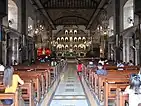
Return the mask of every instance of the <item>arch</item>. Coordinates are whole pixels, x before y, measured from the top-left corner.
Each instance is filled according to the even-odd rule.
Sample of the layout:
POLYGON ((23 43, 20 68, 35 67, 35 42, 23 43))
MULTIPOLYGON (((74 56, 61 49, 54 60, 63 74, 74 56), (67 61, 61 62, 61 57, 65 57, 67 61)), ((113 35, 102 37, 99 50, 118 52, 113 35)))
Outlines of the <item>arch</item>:
POLYGON ((74 34, 77 34, 77 30, 74 30, 74 34))
POLYGON ((8 20, 9 24, 8 22, 9 26, 10 27, 17 30, 18 28, 18 8, 16 4, 13 0, 8 0, 8 20))
POLYGON ((83 20, 85 22, 90 22, 88 20, 82 17, 78 16, 63 16, 58 18, 54 21, 56 22, 65 18, 65 19, 68 18, 75 18, 83 20))
POLYGON ((123 21, 124 25, 123 23, 123 28, 126 29, 132 26, 133 26, 134 20, 134 1, 132 0, 128 0, 125 4, 123 8, 123 21))
POLYGON ((62 46, 63 45, 59 44, 58 43, 57 48, 62 48, 62 46))
POLYGON ((81 37, 78 37, 78 41, 81 41, 81 37))
POLYGON ((62 50, 63 50, 65 46, 62 44, 61 46, 62 50))
POLYGON ((81 23, 83 24, 81 25, 86 25, 89 21, 86 19, 82 17, 78 16, 62 16, 64 17, 60 17, 58 18, 54 21, 55 25, 69 25, 67 24, 72 25, 77 25, 81 23))
POLYGON ((65 37, 65 41, 68 42, 68 37, 65 37))
POLYGON ((64 41, 64 37, 61 37, 61 41, 64 41))
POLYGON ((113 32, 114 26, 114 19, 112 15, 109 19, 109 29, 108 34, 109 32, 109 37, 114 35, 114 30, 113 32))
POLYGON ((82 37, 83 42, 87 41, 86 40, 86 37, 82 37))
POLYGON ((85 50, 86 48, 87 47, 83 44, 79 44, 78 47, 80 49, 81 49, 85 50))
POLYGON ((77 45, 74 45, 74 50, 77 50, 77 45))
POLYGON ((78 41, 77 40, 77 37, 74 37, 74 42, 78 41))
POLYGON ((67 35, 68 34, 68 30, 65 30, 65 34, 67 35))
POLYGON ((57 39, 58 43, 60 40, 59 36, 57 39))
POLYGON ((67 44, 66 46, 65 44, 65 48, 67 51, 69 46, 67 44))

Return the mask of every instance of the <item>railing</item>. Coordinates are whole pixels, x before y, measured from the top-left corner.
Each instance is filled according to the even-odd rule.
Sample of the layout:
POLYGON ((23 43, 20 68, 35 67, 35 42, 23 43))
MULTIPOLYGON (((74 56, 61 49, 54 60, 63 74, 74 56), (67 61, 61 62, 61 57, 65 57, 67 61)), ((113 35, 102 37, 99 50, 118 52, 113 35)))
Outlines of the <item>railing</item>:
POLYGON ((60 75, 60 73, 66 70, 67 66, 67 62, 66 61, 63 61, 59 62, 54 68, 53 66, 53 71, 51 71, 52 76, 50 77, 52 77, 51 80, 51 84, 50 88, 56 80, 60 75))

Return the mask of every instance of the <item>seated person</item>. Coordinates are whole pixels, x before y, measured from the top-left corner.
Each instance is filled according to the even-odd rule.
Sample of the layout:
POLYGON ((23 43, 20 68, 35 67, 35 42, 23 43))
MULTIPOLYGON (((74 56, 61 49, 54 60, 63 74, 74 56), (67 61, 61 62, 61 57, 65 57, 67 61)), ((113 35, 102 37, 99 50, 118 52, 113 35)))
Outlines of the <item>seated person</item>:
MULTIPOLYGON (((19 82, 22 86, 24 83, 24 81, 20 79, 22 78, 18 77, 20 76, 16 74, 13 74, 14 70, 15 69, 11 66, 7 66, 4 71, 3 83, 6 88, 5 91, 5 93, 15 93, 18 86, 18 84, 19 82)), ((2 100, 2 101, 4 105, 9 105, 13 104, 13 100, 11 99, 4 99, 6 100, 2 100)))
POLYGON ((14 60, 14 65, 18 65, 18 64, 17 60, 14 60))
POLYGON ((134 66, 133 61, 131 59, 128 64, 128 66, 134 66))
POLYGON ((124 90, 123 94, 129 94, 129 106, 139 106, 139 105, 141 102, 141 82, 139 76, 136 74, 132 74, 134 75, 131 75, 130 81, 130 85, 126 87, 125 92, 124 90))
POLYGON ((118 70, 124 70, 123 67, 124 69, 124 65, 122 61, 120 60, 117 64, 118 70))
POLYGON ((96 74, 99 75, 107 75, 107 71, 103 69, 103 66, 100 62, 97 67, 98 67, 98 70, 96 70, 96 74))
POLYGON ((94 68, 95 66, 95 65, 91 60, 87 66, 87 68, 94 68))
POLYGON ((104 65, 104 59, 102 58, 101 57, 98 63, 102 63, 100 64, 104 65))
POLYGON ((5 68, 3 64, 4 63, 0 63, 0 71, 4 71, 5 68))

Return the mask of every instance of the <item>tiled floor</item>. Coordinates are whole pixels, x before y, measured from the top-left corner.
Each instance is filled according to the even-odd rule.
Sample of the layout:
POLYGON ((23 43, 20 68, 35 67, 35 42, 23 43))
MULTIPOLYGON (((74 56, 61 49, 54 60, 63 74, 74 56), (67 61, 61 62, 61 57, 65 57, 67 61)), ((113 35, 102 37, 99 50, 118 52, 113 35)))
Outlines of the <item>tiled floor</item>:
POLYGON ((58 87, 57 88, 55 93, 50 104, 50 106, 89 106, 88 103, 87 99, 82 86, 78 77, 77 77, 75 65, 69 65, 68 68, 62 77, 58 87))

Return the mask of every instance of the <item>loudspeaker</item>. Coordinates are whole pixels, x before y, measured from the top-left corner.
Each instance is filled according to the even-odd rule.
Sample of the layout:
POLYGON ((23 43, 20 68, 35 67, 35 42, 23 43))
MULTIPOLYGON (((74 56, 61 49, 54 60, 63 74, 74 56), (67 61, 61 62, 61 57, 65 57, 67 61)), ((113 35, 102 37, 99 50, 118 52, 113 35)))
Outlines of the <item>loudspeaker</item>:
POLYGON ((135 6, 135 14, 140 15, 141 15, 141 0, 134 0, 135 6))
POLYGON ((7 15, 8 4, 7 0, 0 0, 0 17, 3 17, 7 15))

